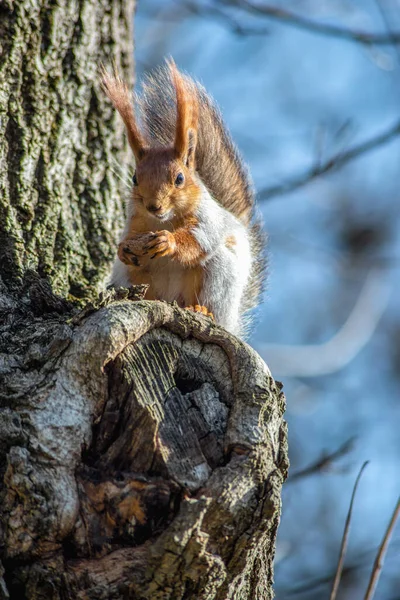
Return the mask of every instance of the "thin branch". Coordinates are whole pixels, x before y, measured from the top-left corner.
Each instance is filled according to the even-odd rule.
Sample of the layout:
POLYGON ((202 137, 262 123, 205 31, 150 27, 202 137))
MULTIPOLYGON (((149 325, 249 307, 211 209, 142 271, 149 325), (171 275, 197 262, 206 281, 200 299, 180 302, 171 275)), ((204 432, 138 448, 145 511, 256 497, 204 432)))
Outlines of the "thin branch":
POLYGON ((146 10, 142 9, 141 14, 147 18, 153 20, 158 19, 164 22, 175 24, 177 25, 182 23, 183 18, 193 15, 203 18, 214 18, 218 21, 234 34, 240 36, 264 36, 269 35, 270 31, 264 27, 255 27, 245 26, 232 15, 215 5, 199 5, 197 2, 188 0, 173 0, 181 9, 185 9, 188 13, 182 15, 182 11, 171 11, 164 13, 160 16, 160 11, 156 10, 146 10))
POLYGON ((386 552, 397 520, 400 514, 400 498, 399 498, 386 531, 377 555, 374 564, 370 579, 364 600, 372 600, 381 572, 386 552))
MULTIPOLYGON (((331 586, 335 573, 332 573, 298 583, 289 588, 276 589, 277 594, 281 600, 285 600, 299 594, 303 595, 307 592, 309 593, 328 584, 331 586)), ((376 555, 376 548, 372 549, 369 549, 359 553, 357 557, 353 556, 352 563, 345 566, 342 572, 342 579, 345 574, 354 574, 365 569, 366 563, 368 561, 376 555)), ((395 540, 392 544, 398 552, 399 549, 399 545, 395 540)), ((391 598, 391 600, 400 600, 397 596, 396 598, 391 598)))
POLYGON ((223 4, 241 8, 251 13, 289 25, 319 34, 326 35, 351 41, 366 44, 385 46, 396 44, 400 44, 400 32, 393 32, 389 35, 386 33, 374 33, 351 29, 325 23, 318 22, 298 14, 292 11, 267 4, 255 4, 249 0, 222 0, 223 4))
POLYGON ((227 12, 222 10, 216 5, 199 5, 198 3, 186 0, 180 0, 179 4, 196 16, 216 18, 220 22, 225 25, 235 34, 241 36, 253 36, 251 35, 265 36, 269 34, 269 30, 265 28, 245 26, 227 12))
POLYGON ((375 0, 388 34, 392 40, 393 44, 395 48, 398 61, 400 62, 400 50, 396 43, 395 38, 395 34, 392 29, 389 16, 388 16, 384 2, 384 0, 375 0))
MULTIPOLYGON (((375 0, 375 4, 376 4, 380 13, 387 32, 393 39, 393 31, 390 17, 387 12, 387 8, 385 0, 375 0)), ((393 44, 395 49, 396 57, 399 66, 400 64, 400 49, 399 45, 393 44)), ((400 82, 398 77, 396 77, 395 82, 397 89, 397 93, 399 92, 400 88, 399 86, 400 82)))
POLYGON ((311 170, 297 176, 286 182, 273 186, 265 188, 259 192, 258 197, 259 201, 271 200, 271 198, 289 193, 306 185, 320 176, 337 170, 349 162, 385 144, 400 135, 400 120, 392 127, 380 134, 347 150, 335 155, 328 160, 320 164, 315 165, 311 170))
POLYGON ((347 454, 353 449, 355 439, 353 436, 340 446, 337 450, 332 453, 328 455, 323 456, 316 462, 301 470, 296 472, 292 475, 289 475, 288 482, 286 483, 290 483, 299 479, 305 477, 309 476, 328 469, 332 464, 335 461, 347 454))
POLYGON ((359 482, 363 472, 369 462, 367 460, 362 466, 359 472, 355 482, 351 498, 349 509, 346 520, 339 556, 338 564, 334 580, 330 597, 330 600, 335 600, 336 598, 339 585, 341 578, 343 567, 344 560, 347 547, 348 538, 351 520, 354 501, 359 482))

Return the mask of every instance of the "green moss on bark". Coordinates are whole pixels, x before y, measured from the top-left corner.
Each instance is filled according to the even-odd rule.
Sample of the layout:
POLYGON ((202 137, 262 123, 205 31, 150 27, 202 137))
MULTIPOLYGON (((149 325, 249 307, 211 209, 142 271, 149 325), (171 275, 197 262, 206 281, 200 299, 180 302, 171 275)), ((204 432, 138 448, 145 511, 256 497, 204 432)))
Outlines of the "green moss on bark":
POLYGON ((117 165, 129 164, 131 160, 120 124, 99 87, 97 71, 100 63, 115 60, 128 80, 132 80, 132 18, 134 0, 121 2, 89 0, 68 0, 62 3, 52 0, 20 1, 0 7, 0 274, 8 288, 19 288, 27 269, 33 270, 50 281, 54 292, 62 295, 86 298, 95 294, 106 276, 115 253, 115 243, 123 220, 125 188, 115 172, 117 165))

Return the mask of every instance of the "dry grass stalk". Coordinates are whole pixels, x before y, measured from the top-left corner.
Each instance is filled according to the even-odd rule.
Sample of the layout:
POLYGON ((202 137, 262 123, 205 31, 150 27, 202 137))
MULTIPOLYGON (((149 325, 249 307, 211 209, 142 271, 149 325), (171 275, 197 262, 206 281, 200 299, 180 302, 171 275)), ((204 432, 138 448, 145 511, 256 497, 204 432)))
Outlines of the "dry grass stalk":
POLYGON ((349 508, 346 520, 339 556, 338 564, 334 580, 330 597, 330 600, 335 600, 340 582, 343 569, 344 560, 347 547, 348 539, 353 507, 355 496, 358 486, 361 477, 364 470, 368 463, 366 460, 362 466, 359 472, 354 485, 349 508))
POLYGON ((372 600, 382 569, 385 556, 397 519, 400 514, 400 498, 399 498, 386 531, 375 560, 368 587, 365 595, 364 600, 372 600))

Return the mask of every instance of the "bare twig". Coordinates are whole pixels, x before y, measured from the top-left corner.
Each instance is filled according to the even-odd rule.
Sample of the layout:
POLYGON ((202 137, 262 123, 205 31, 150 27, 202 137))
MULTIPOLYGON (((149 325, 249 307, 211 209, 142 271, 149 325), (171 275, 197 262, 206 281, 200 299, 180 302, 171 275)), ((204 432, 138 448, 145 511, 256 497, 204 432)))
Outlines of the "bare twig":
MULTIPOLYGON (((269 29, 241 25, 240 21, 226 11, 222 10, 219 5, 223 4, 229 8, 238 8, 259 16, 322 35, 326 35, 368 45, 390 46, 400 44, 400 32, 380 33, 366 32, 315 21, 292 11, 274 6, 254 4, 248 0, 215 0, 214 4, 201 4, 195 1, 181 0, 179 4, 198 16, 215 17, 226 25, 237 35, 269 35, 269 29)), ((181 17, 176 17, 176 22, 181 17)))
POLYGON ((374 564, 370 579, 364 600, 372 600, 380 575, 388 545, 397 520, 400 514, 400 498, 399 498, 386 531, 377 555, 374 564))
POLYGON ((400 62, 400 50, 398 46, 395 41, 395 33, 392 28, 391 24, 390 19, 387 14, 386 7, 384 0, 376 0, 376 3, 381 16, 388 34, 392 40, 394 46, 396 51, 398 61, 400 62))
POLYGON ((245 26, 232 15, 225 11, 220 9, 219 5, 201 5, 194 1, 180 0, 179 4, 196 16, 216 18, 220 22, 227 26, 235 34, 241 36, 253 36, 251 35, 265 36, 269 34, 269 30, 265 28, 245 26))
POLYGON ((287 181, 277 185, 265 188, 259 192, 258 197, 260 201, 269 200, 274 197, 286 194, 304 186, 320 176, 337 170, 347 163, 392 140, 400 134, 400 121, 389 129, 374 137, 334 156, 328 160, 320 164, 315 165, 312 169, 287 181))
POLYGON ((365 461, 359 472, 355 482, 351 498, 349 509, 346 520, 339 556, 338 564, 334 580, 330 597, 330 600, 335 600, 336 598, 339 585, 341 578, 343 567, 344 560, 347 547, 348 538, 351 520, 354 501, 359 482, 363 472, 369 461, 365 461))
POLYGON ((386 33, 374 33, 351 29, 325 23, 318 22, 298 14, 292 11, 267 4, 255 4, 249 0, 222 0, 223 4, 241 8, 251 13, 258 15, 318 34, 325 35, 365 44, 386 45, 400 44, 400 32, 393 32, 389 35, 386 33))
POLYGON ((304 477, 306 477, 322 471, 327 470, 331 466, 333 462, 345 455, 349 453, 352 449, 354 445, 355 438, 353 436, 340 446, 337 450, 332 453, 328 455, 322 456, 318 461, 303 469, 296 472, 292 475, 290 475, 287 483, 290 483, 304 477))
POLYGON ((173 24, 180 24, 184 18, 193 15, 204 18, 214 18, 221 23, 236 35, 241 36, 265 36, 269 34, 269 29, 262 27, 255 27, 245 26, 233 15, 223 10, 217 5, 208 4, 200 5, 196 1, 184 0, 174 0, 181 10, 164 12, 160 16, 160 11, 152 10, 141 10, 141 14, 152 20, 158 19, 173 24), (188 14, 182 14, 182 8, 186 10, 188 14))
MULTIPOLYGON (((300 594, 303 596, 307 591, 309 593, 328 584, 331 586, 335 573, 332 573, 298 583, 289 588, 285 588, 277 589, 277 595, 279 595, 280 600, 284 600, 300 594)), ((357 557, 353 556, 351 564, 347 564, 343 569, 342 574, 342 580, 345 575, 351 575, 356 573, 361 569, 365 570, 366 562, 373 558, 376 553, 376 548, 362 551, 357 557)), ((398 551, 400 547, 399 544, 394 541, 391 545, 398 551)), ((399 600, 398 596, 395 598, 391 598, 391 600, 399 600)))

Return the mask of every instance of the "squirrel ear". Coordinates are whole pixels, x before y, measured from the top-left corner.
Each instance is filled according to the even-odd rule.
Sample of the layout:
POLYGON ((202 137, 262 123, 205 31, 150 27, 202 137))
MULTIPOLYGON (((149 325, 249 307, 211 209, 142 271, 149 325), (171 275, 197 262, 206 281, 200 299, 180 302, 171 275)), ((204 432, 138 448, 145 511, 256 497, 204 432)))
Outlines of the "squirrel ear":
POLYGON ((195 151, 197 140, 198 116, 198 106, 197 97, 194 90, 190 84, 182 75, 178 70, 173 60, 171 58, 167 63, 176 95, 176 106, 177 114, 176 131, 174 147, 177 155, 189 168, 194 166, 195 151))
POLYGON ((192 129, 188 129, 188 143, 186 157, 186 166, 190 168, 193 168, 195 163, 195 152, 197 141, 197 132, 192 129))
POLYGON ((113 76, 101 65, 101 84, 102 88, 110 100, 121 116, 125 125, 129 143, 137 161, 142 159, 146 150, 147 144, 137 125, 132 104, 131 94, 126 84, 119 76, 115 67, 113 76))

